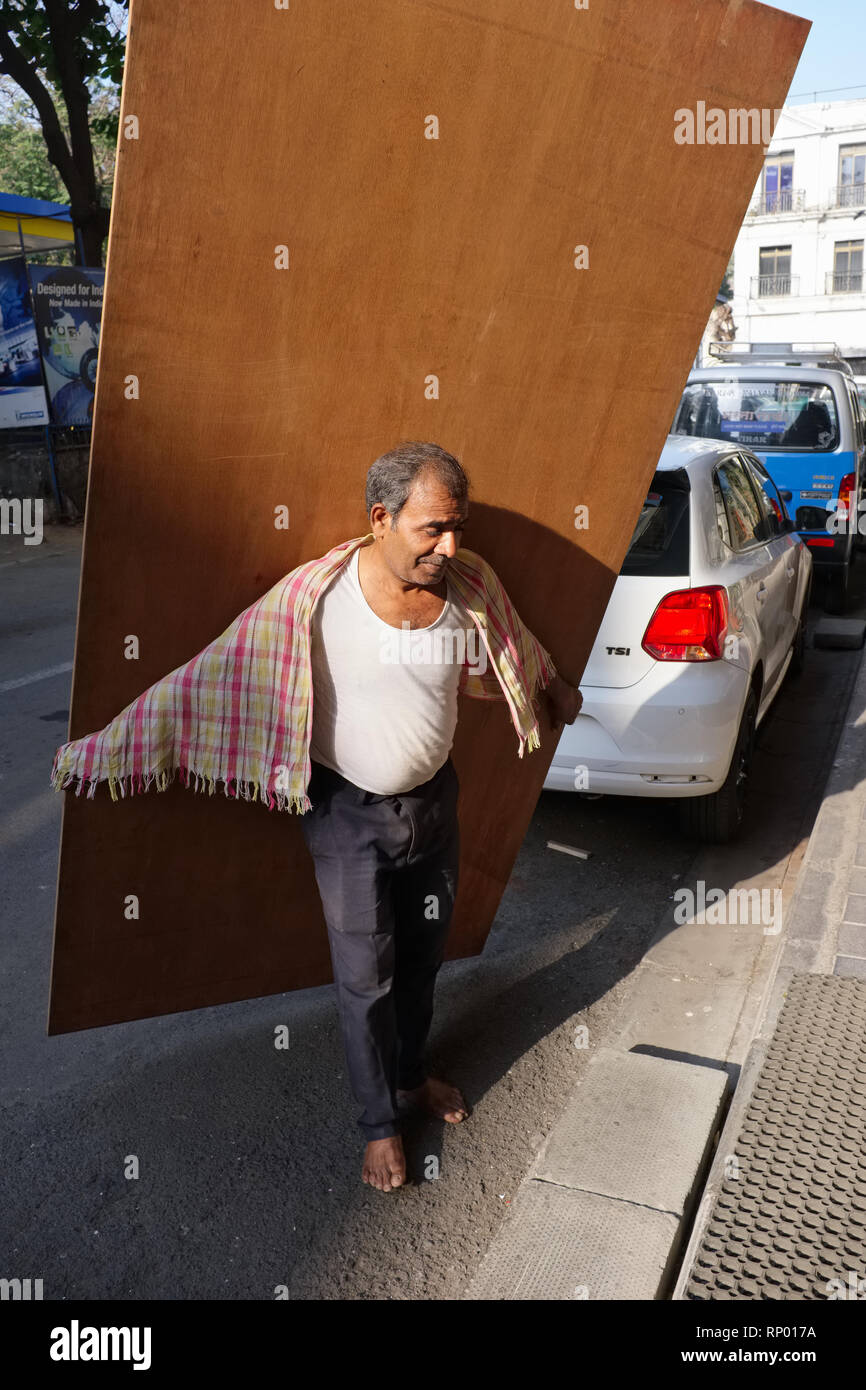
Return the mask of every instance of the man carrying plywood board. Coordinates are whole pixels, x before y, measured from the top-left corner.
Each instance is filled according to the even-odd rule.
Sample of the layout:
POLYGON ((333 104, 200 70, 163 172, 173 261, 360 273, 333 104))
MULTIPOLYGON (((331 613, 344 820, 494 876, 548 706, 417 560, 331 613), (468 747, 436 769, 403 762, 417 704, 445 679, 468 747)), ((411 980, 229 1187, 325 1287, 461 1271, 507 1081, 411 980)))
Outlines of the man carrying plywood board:
MULTIPOLYGON (((312 613, 310 586, 347 571, 356 551, 360 591, 373 610, 395 576, 367 561, 405 531, 405 508, 393 534, 358 536, 358 485, 368 463, 397 439, 441 439, 472 464, 473 510, 459 557, 439 533, 449 572, 425 588, 439 598, 477 581, 480 623, 498 575, 545 654, 520 624, 483 673, 464 666, 463 693, 500 697, 465 701, 450 754, 460 779, 460 887, 446 949, 450 958, 482 951, 556 744, 546 702, 532 715, 531 691, 547 688, 546 651, 573 687, 579 682, 763 160, 761 124, 719 144, 714 110, 777 110, 785 97, 809 24, 752 0, 463 0, 457 5, 385 0, 241 7, 229 0, 192 0, 182 7, 132 0, 97 382, 69 739, 98 728, 240 615, 245 660, 292 637, 287 615, 312 613), (504 704, 533 758, 513 759, 504 704), (213 101, 228 80, 232 101, 213 101)), ((239 750, 218 750, 198 777, 234 775, 235 796, 305 811, 298 817, 238 812, 226 796, 125 796, 123 757, 108 773, 124 803, 68 795, 64 804, 49 1017, 51 1035, 323 985, 333 974, 317 887, 301 828, 320 826, 319 860, 329 817, 309 815, 305 755, 292 752, 291 716, 310 694, 302 679, 280 687, 266 658, 257 672, 262 718, 239 750)), ((162 731, 171 745, 174 699, 146 760, 167 780, 162 731)), ((238 697, 218 714, 239 730, 249 713, 238 697)), ((183 730, 197 714, 191 691, 177 694, 183 730)), ((177 764, 194 767, 200 751, 188 733, 177 764)))
POLYGON ((380 457, 368 471, 365 498, 372 531, 291 572, 196 657, 144 692, 100 732, 62 745, 55 755, 51 785, 93 795, 99 782, 108 781, 112 797, 167 787, 179 771, 186 785, 255 800, 303 814, 303 836, 312 855, 327 926, 346 1060, 366 1139, 363 1180, 383 1192, 401 1186, 407 1177, 398 1110, 416 1108, 458 1124, 469 1114, 459 1089, 427 1074, 424 1052, 432 1018, 434 988, 454 905, 459 870, 458 779, 450 757, 458 716, 458 690, 481 699, 506 699, 519 737, 519 752, 539 746, 533 697, 544 689, 554 726, 576 719, 582 698, 556 671, 548 653, 523 625, 490 566, 459 544, 468 517, 468 480, 457 459, 433 443, 407 443, 380 457))

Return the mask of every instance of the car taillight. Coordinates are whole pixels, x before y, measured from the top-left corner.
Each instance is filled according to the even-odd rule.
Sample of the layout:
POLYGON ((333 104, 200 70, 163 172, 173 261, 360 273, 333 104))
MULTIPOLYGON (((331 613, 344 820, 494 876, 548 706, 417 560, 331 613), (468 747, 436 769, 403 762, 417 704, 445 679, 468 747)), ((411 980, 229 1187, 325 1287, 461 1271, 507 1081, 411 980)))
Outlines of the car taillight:
POLYGON ((847 518, 849 514, 850 498, 855 486, 855 474, 851 472, 842 477, 839 487, 839 493, 837 515, 840 518, 847 518))
POLYGON ((727 591, 723 586, 713 585, 672 592, 664 597, 655 609, 640 645, 653 659, 669 661, 704 661, 721 659, 723 642, 728 627, 730 612, 727 591))

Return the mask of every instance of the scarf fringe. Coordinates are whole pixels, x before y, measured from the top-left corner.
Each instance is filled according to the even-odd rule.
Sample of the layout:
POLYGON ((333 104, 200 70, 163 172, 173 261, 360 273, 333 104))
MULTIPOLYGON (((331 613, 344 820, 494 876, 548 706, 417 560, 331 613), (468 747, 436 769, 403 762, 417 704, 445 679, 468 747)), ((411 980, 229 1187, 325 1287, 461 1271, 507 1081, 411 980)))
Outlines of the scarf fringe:
MULTIPOLYGON (((202 774, 194 774, 187 768, 167 770, 145 776, 134 774, 123 776, 110 775, 106 778, 88 777, 76 772, 61 773, 59 769, 60 756, 58 752, 51 774, 50 785, 56 790, 74 789, 76 797, 85 792, 88 799, 94 799, 97 786, 101 780, 107 781, 111 799, 115 802, 137 793, 146 793, 153 784, 158 793, 166 790, 179 773, 184 785, 194 791, 215 795, 219 779, 202 774)), ((252 802, 259 800, 268 808, 304 814, 313 808, 307 793, 291 793, 283 789, 271 792, 259 782, 251 780, 238 782, 232 779, 224 784, 224 794, 231 799, 238 798, 252 802)))
POLYGON ((525 737, 520 737, 518 754, 520 758, 523 758, 525 750, 531 752, 539 748, 541 742, 537 723, 525 737))

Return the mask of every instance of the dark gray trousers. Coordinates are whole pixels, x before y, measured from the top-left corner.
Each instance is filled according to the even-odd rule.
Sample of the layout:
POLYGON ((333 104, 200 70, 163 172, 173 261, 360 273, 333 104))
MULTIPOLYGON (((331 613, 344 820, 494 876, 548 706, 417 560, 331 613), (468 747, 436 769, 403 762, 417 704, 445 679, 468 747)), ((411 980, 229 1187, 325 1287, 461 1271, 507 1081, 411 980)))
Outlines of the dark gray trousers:
POLYGON ((313 808, 300 818, 304 837, 311 853, 327 926, 340 1020, 351 1088, 362 1109, 358 1122, 368 1141, 399 1134, 395 1089, 412 1089, 426 1080, 425 1047, 432 1018, 435 978, 442 960, 457 886, 459 845, 457 817, 458 779, 450 757, 430 780, 406 793, 385 796, 364 791, 324 765, 313 762, 308 792, 313 808))

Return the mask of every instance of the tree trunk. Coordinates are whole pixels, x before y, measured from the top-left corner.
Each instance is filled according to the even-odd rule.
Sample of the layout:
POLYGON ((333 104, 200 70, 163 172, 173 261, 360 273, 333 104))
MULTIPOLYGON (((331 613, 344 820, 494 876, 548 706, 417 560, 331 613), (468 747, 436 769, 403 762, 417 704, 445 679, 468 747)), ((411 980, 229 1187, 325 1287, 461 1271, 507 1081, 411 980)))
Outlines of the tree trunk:
POLYGON ((102 254, 103 242, 108 232, 109 218, 109 209, 98 207, 91 210, 81 218, 76 217, 74 208, 70 209, 74 224, 78 230, 81 246, 76 248, 76 263, 81 263, 87 266, 103 266, 102 254), (78 261, 82 255, 84 260, 78 261))

